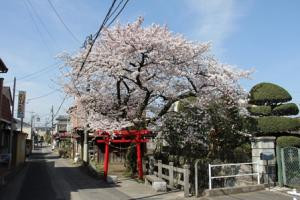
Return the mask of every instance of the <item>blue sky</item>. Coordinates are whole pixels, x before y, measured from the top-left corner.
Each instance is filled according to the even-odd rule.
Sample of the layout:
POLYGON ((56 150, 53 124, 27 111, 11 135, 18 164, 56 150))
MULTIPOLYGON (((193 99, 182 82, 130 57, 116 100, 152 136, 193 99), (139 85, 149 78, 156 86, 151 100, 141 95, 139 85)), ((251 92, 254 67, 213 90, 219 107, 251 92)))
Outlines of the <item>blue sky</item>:
MULTIPOLYGON (((139 16, 144 16, 146 26, 152 23, 167 24, 170 30, 184 35, 191 40, 206 41, 211 41, 213 45, 212 52, 221 62, 233 65, 245 69, 255 68, 256 72, 252 76, 253 80, 241 81, 242 85, 248 90, 255 84, 263 81, 276 83, 287 89, 291 94, 295 103, 300 104, 300 82, 299 77, 300 73, 300 28, 299 24, 300 14, 300 2, 296 0, 285 1, 259 0, 159 0, 130 0, 128 6, 119 19, 122 23, 132 22, 139 16)), ((56 112, 64 97, 64 93, 53 91, 59 88, 57 77, 59 73, 59 61, 54 57, 64 51, 75 52, 79 49, 86 36, 96 32, 111 1, 107 0, 50 0, 77 39, 68 32, 59 20, 51 8, 47 0, 13 0, 2 2, 0 8, 0 56, 9 68, 9 72, 5 75, 5 85, 12 85, 13 76, 17 76, 17 90, 27 90, 27 99, 39 97, 51 93, 47 97, 34 99, 28 102, 26 106, 26 118, 29 119, 32 111, 39 115, 42 122, 46 121, 52 104, 56 112), (24 76, 40 70, 44 70, 39 73, 24 78, 24 76)), ((68 99, 62 106, 61 113, 65 112, 72 99, 68 99)))

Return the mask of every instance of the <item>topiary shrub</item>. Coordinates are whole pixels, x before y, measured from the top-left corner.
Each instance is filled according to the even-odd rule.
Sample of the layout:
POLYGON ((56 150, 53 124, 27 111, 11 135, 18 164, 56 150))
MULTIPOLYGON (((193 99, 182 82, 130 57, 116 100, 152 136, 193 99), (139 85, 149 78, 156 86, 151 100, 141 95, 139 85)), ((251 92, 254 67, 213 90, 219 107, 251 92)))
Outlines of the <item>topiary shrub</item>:
POLYGON ((272 114, 275 115, 282 115, 280 116, 287 115, 297 115, 299 112, 299 110, 296 104, 294 103, 286 103, 288 104, 283 104, 276 107, 272 110, 272 114))
POLYGON ((253 107, 248 107, 248 111, 253 115, 258 116, 266 116, 270 115, 272 110, 271 111, 271 106, 251 106, 253 107))
POLYGON ((268 104, 288 102, 288 101, 292 100, 292 98, 290 94, 283 88, 275 84, 271 83, 264 83, 264 82, 256 85, 251 89, 250 94, 250 99, 249 103, 257 105, 263 105, 268 104))
POLYGON ((269 116, 267 117, 261 117, 257 119, 258 123, 258 130, 264 133, 268 133, 266 134, 273 133, 277 133, 289 131, 294 130, 300 127, 299 119, 297 118, 290 118, 273 116, 269 116))
POLYGON ((250 92, 249 105, 250 103, 248 110, 254 117, 257 121, 257 128, 258 132, 257 135, 278 135, 278 133, 282 133, 290 131, 300 129, 300 122, 298 118, 285 117, 283 116, 296 115, 300 112, 296 104, 292 103, 285 103, 293 99, 287 91, 281 87, 272 83, 259 83, 252 88, 250 92))
POLYGON ((300 148, 300 137, 292 136, 282 136, 278 138, 276 142, 278 146, 282 148, 289 147, 296 147, 300 148))

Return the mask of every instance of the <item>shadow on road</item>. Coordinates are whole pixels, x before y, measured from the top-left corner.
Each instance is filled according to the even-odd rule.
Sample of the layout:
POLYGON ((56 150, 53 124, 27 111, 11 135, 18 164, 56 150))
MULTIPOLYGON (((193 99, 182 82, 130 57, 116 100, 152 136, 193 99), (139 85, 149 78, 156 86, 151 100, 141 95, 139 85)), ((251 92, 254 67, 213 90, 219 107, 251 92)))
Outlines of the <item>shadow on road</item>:
MULTIPOLYGON (((30 157, 28 170, 18 196, 17 200, 71 200, 72 195, 78 195, 78 192, 84 193, 87 198, 84 199, 130 199, 122 193, 115 189, 114 188, 119 186, 117 185, 108 184, 102 180, 97 179, 88 175, 85 171, 85 168, 81 166, 78 167, 66 165, 66 160, 62 159, 50 152, 41 152, 42 149, 35 149, 36 152, 30 157)), ((75 199, 81 199, 80 197, 75 199)))

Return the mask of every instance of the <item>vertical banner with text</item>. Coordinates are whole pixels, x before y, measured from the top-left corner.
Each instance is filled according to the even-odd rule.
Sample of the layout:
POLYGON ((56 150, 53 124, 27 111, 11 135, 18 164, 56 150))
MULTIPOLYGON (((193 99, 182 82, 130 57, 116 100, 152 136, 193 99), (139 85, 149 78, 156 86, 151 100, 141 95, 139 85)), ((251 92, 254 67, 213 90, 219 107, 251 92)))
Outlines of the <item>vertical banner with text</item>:
POLYGON ((25 106, 26 96, 26 92, 24 91, 19 91, 18 100, 18 104, 17 117, 20 118, 24 118, 25 116, 25 106))

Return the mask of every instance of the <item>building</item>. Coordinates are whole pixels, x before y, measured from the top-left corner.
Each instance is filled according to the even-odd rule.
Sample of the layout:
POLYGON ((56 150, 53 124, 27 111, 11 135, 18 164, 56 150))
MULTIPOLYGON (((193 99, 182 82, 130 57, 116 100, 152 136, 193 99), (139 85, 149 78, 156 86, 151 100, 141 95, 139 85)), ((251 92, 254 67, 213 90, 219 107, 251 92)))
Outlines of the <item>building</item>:
MULTIPOLYGON (((10 135, 11 123, 12 116, 11 114, 11 110, 12 100, 10 90, 8 87, 3 87, 4 78, 0 78, 0 164, 7 164, 7 163, 11 157, 10 150, 10 143, 11 139, 10 135)), ((0 73, 7 73, 8 69, 0 57, 0 73)))
POLYGON ((0 57, 0 73, 7 73, 8 69, 0 57))
POLYGON ((0 128, 0 154, 4 154, 9 153, 10 137, 11 121, 12 115, 11 110, 12 100, 9 87, 2 87, 1 94, 2 92, 0 103, 0 128))
MULTIPOLYGON (((16 127, 16 122, 12 117, 12 97, 10 87, 3 86, 4 79, 0 77, 0 176, 3 169, 8 168, 10 162, 11 166, 9 167, 15 167, 25 162, 25 147, 27 134, 23 132, 12 129, 16 127)), ((8 69, 0 57, 0 73, 7 73, 8 69)))
MULTIPOLYGON (((30 139, 31 139, 31 126, 30 124, 23 121, 23 123, 22 132, 28 134, 27 135, 27 138, 30 139)), ((14 130, 19 131, 21 132, 21 120, 16 118, 14 119, 15 123, 15 127, 14 130)))
POLYGON ((69 132, 71 130, 70 123, 70 117, 66 115, 60 115, 55 119, 56 121, 55 128, 55 132, 58 133, 69 132))

